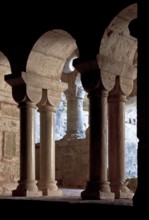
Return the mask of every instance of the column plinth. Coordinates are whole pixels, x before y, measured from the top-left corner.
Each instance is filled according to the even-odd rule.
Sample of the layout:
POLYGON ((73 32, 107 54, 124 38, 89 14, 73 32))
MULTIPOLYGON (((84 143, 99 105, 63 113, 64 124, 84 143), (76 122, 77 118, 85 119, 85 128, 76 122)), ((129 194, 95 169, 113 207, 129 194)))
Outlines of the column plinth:
POLYGON ((29 197, 34 197, 38 196, 37 197, 42 195, 42 192, 38 190, 37 186, 36 185, 36 181, 26 181, 24 182, 18 181, 19 185, 18 185, 17 189, 12 191, 12 196, 16 196, 29 197))
POLYGON ((81 198, 85 200, 89 199, 94 200, 106 200, 106 199, 110 200, 114 200, 114 193, 111 193, 110 189, 109 184, 108 182, 90 181, 87 184, 86 190, 84 190, 81 194, 81 198))

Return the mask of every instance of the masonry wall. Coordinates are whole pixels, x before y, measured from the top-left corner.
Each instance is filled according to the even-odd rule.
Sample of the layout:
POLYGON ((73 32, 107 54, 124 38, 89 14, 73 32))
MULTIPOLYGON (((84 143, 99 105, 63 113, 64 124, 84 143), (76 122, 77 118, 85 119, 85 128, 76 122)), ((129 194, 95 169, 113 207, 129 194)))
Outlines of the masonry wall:
POLYGON ((10 194, 11 190, 14 188, 19 177, 19 109, 17 108, 17 104, 13 101, 12 94, 10 86, 6 83, 4 81, 4 77, 1 73, 0 78, 0 86, 1 84, 0 91, 0 194, 10 194))

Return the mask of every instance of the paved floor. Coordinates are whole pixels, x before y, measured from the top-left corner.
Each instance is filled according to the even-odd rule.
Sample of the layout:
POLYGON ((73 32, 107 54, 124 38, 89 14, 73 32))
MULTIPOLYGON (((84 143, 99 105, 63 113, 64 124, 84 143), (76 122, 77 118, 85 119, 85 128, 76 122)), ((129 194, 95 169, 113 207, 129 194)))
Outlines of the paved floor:
POLYGON ((47 218, 52 215, 56 220, 61 218, 66 220, 67 219, 71 220, 72 219, 81 219, 90 218, 91 220, 95 218, 99 218, 101 216, 108 217, 116 219, 125 218, 129 219, 130 218, 134 219, 136 211, 133 205, 132 200, 128 199, 118 199, 113 201, 105 200, 81 200, 80 194, 83 189, 70 189, 62 188, 63 196, 49 197, 51 196, 29 197, 20 197, 4 196, 0 196, 0 216, 5 216, 12 219, 12 218, 19 219, 23 218, 29 219, 31 214, 33 217, 38 219, 39 217, 42 219, 47 218))
POLYGON ((101 215, 107 217, 110 215, 111 218, 119 219, 119 212, 122 217, 134 216, 134 209, 132 204, 132 200, 127 199, 110 201, 108 200, 82 200, 80 196, 82 189, 70 189, 62 188, 63 196, 55 197, 44 196, 36 197, 23 197, 1 196, 0 199, 0 214, 7 214, 7 217, 15 218, 17 219, 24 218, 28 219, 31 213, 35 218, 41 216, 41 219, 47 218, 48 215, 53 215, 57 218, 61 218, 63 217, 70 220, 75 218, 76 219, 84 218, 84 215, 92 219, 101 215))
POLYGON ((92 203, 106 204, 123 205, 128 206, 132 206, 132 200, 128 199, 123 199, 109 200, 82 200, 80 195, 83 190, 84 189, 80 189, 64 188, 60 188, 62 191, 62 196, 57 196, 53 197, 49 196, 29 197, 13 197, 8 195, 4 196, 0 196, 0 200, 18 200, 29 200, 52 201, 60 201, 80 203, 90 203, 90 201, 92 201, 92 203))

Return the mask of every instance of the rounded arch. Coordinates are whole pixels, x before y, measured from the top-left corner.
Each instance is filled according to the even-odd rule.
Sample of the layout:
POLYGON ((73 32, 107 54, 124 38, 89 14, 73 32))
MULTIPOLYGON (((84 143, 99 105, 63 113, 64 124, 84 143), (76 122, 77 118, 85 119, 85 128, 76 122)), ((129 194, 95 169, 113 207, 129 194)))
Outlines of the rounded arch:
POLYGON ((0 74, 1 74, 5 75, 10 74, 11 70, 11 68, 8 58, 4 55, 5 54, 0 51, 0 74))
POLYGON ((132 4, 123 10, 115 17, 114 18, 106 29, 103 36, 100 47, 99 52, 98 62, 102 73, 104 74, 111 73, 116 76, 117 75, 123 76, 134 80, 137 76, 136 77, 137 72, 136 65, 134 65, 134 60, 136 56, 137 46, 137 39, 131 36, 130 33, 128 26, 129 26, 129 23, 137 17, 137 4, 132 4))
POLYGON ((50 77, 51 79, 60 80, 62 71, 66 61, 77 48, 76 42, 74 38, 71 35, 64 31, 59 29, 54 29, 56 30, 49 31, 42 35, 37 41, 34 45, 30 53, 28 58, 26 71, 28 72, 32 72, 46 77, 50 77))
POLYGON ((0 91, 5 91, 5 94, 3 94, 3 92, 2 93, 3 95, 6 95, 6 91, 11 92, 9 91, 11 91, 11 87, 6 83, 4 78, 5 76, 6 75, 11 73, 11 68, 10 63, 7 57, 0 51, 0 81, 1 85, 0 90, 2 90, 0 91))

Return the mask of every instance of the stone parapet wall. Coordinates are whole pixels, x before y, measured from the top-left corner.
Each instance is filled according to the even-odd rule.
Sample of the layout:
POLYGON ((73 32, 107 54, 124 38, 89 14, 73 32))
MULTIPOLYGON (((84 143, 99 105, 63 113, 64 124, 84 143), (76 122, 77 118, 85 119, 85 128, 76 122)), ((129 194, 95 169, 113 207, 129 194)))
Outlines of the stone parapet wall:
POLYGON ((59 184, 63 186, 64 187, 84 188, 86 185, 86 181, 88 180, 89 160, 89 146, 88 139, 68 140, 70 141, 65 140, 65 138, 58 141, 56 141, 56 178, 59 184))

